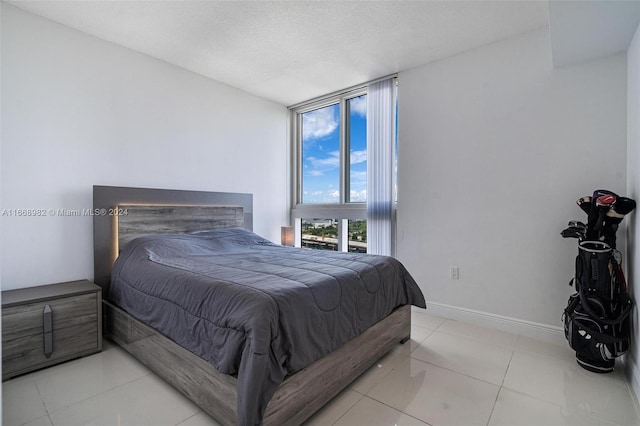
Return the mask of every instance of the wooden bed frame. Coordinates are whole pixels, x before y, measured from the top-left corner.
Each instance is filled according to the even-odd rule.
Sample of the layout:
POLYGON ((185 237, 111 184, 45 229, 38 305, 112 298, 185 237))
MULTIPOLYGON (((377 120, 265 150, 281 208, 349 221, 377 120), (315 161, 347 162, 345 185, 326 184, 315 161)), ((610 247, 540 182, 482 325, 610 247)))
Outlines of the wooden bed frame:
MULTIPOLYGON (((219 373, 215 367, 133 317, 108 301, 111 268, 120 249, 135 236, 173 232, 185 232, 216 228, 243 226, 252 230, 252 196, 248 194, 222 193, 99 186, 93 187, 94 220, 94 256, 95 282, 103 288, 104 334, 185 395, 223 425, 237 425, 237 377, 219 373)), ((397 344, 406 342, 410 338, 411 322, 411 307, 406 305, 399 308, 359 336, 302 370, 286 378, 268 404, 263 421, 263 425, 299 425, 324 405, 397 344)))

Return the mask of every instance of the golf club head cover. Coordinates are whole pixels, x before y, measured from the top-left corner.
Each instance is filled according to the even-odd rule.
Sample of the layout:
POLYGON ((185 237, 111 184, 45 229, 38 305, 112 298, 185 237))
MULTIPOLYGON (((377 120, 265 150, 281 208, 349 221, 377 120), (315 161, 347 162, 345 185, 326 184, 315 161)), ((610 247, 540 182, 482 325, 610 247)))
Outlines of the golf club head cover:
POLYGON ((636 206, 635 200, 625 197, 617 197, 616 201, 605 214, 604 223, 601 233, 604 242, 608 244, 615 249, 616 247, 616 234, 619 224, 623 220, 624 216, 634 210, 636 206))
POLYGON ((617 197, 617 199, 611 210, 610 214, 606 214, 609 216, 615 217, 619 216, 621 218, 628 214, 636 208, 636 201, 627 197, 617 197))
POLYGON ((584 222, 573 220, 572 220, 568 222, 568 227, 572 227, 583 228, 585 231, 586 229, 586 224, 582 223, 584 222))
POLYGON ((605 223, 605 219, 607 215, 612 209, 617 200, 617 196, 610 194, 602 195, 595 199, 596 208, 598 212, 598 219, 595 228, 601 237, 602 236, 605 223))
POLYGON ((580 240, 584 239, 585 235, 585 231, 583 228, 575 227, 568 227, 561 232, 561 236, 564 238, 577 238, 580 240))
POLYGON ((614 205, 615 204, 618 197, 612 194, 606 194, 601 196, 596 199, 596 206, 601 207, 610 207, 614 205))
POLYGON ((599 189, 594 191, 591 200, 591 205, 588 216, 586 239, 593 241, 600 239, 602 230, 604 225, 604 218, 611 205, 614 203, 617 198, 617 194, 607 190, 603 190, 599 189))
POLYGON ((592 202, 591 196, 584 196, 577 200, 576 203, 587 215, 589 215, 591 208, 591 200, 592 202))

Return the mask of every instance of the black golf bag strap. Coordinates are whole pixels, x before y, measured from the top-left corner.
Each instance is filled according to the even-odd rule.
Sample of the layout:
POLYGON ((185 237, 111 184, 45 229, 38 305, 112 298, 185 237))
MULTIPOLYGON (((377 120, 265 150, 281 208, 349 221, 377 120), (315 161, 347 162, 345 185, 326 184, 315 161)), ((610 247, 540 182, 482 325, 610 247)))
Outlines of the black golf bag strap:
POLYGON ((610 319, 602 318, 593 310, 586 296, 582 285, 577 281, 578 292, 582 305, 585 310, 591 317, 599 322, 609 325, 616 325, 622 322, 629 314, 631 310, 632 306, 631 300, 626 292, 620 293, 620 301, 624 306, 621 313, 618 317, 614 319, 610 319))

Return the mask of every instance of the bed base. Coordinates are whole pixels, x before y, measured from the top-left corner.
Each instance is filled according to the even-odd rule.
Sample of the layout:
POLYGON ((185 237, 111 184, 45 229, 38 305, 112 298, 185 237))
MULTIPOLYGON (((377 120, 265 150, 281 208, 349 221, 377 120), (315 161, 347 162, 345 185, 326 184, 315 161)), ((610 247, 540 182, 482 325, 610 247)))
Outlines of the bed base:
MULTIPOLYGON (((277 425, 293 426, 300 425, 396 345, 409 339, 411 327, 411 307, 406 305, 396 309, 388 316, 351 341, 302 370, 286 378, 277 390, 267 408, 264 418, 264 426, 277 425)), ((236 425, 237 378, 219 373, 211 364, 190 352, 109 302, 104 301, 105 335, 119 345, 170 384, 180 391, 223 425, 236 425)))

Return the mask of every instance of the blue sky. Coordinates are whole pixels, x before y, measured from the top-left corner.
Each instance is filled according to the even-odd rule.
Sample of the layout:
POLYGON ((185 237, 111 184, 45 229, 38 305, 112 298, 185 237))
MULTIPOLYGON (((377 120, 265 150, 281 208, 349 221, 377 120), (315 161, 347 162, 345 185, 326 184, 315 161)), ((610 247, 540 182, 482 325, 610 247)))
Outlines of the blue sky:
MULTIPOLYGON (((336 104, 303 114, 302 123, 303 136, 302 151, 303 203, 337 203, 340 199, 339 189, 340 175, 340 160, 339 156, 340 138, 339 105, 336 104)), ((366 95, 348 100, 350 108, 350 202, 366 202, 366 95)))

